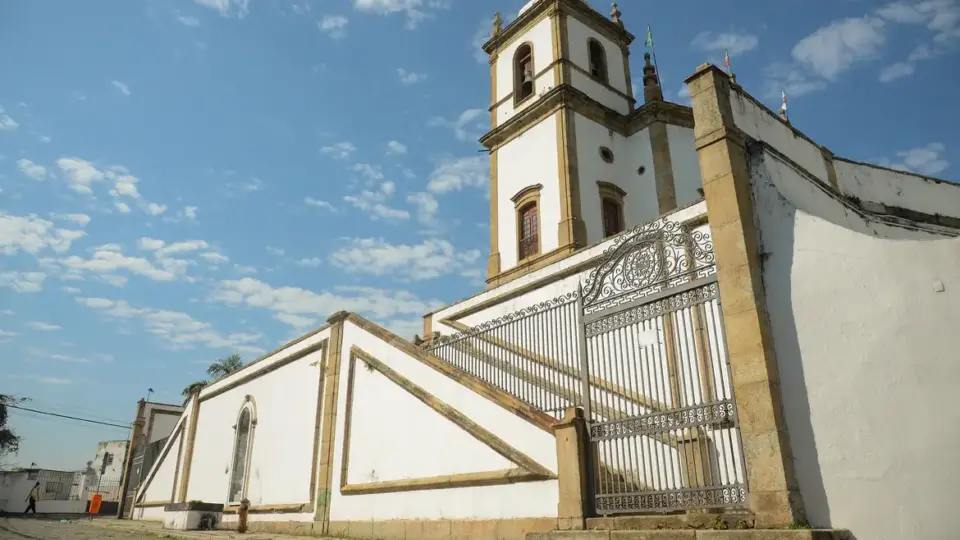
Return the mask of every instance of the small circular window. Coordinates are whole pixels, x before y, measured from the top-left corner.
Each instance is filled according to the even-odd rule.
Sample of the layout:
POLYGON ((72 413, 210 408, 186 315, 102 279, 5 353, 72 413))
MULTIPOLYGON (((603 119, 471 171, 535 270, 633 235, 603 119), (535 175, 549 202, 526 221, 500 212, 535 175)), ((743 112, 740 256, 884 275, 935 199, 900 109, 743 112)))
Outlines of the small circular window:
POLYGON ((646 171, 646 170, 645 166, 640 166, 637 171, 638 175, 643 175, 646 171))
POLYGON ((599 148, 601 157, 605 162, 610 163, 614 162, 614 156, 612 151, 608 147, 602 146, 599 148))

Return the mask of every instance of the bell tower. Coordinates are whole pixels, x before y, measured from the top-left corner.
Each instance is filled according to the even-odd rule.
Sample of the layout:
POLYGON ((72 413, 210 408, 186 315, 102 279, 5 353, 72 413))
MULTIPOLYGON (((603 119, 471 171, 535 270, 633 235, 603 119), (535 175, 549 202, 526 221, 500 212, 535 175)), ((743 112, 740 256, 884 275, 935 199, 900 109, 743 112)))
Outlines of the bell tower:
MULTIPOLYGON (((627 117, 635 108, 629 65, 629 46, 635 37, 626 31, 615 3, 609 18, 592 9, 584 0, 532 0, 522 7, 515 20, 505 26, 499 12, 495 16, 490 40, 482 47, 490 57, 491 81, 490 130, 480 141, 490 152, 491 249, 487 274, 488 286, 496 286, 558 261, 602 238, 599 209, 581 207, 581 189, 586 185, 581 178, 581 157, 594 134, 580 139, 579 126, 582 121, 578 110, 591 107, 602 115, 627 117)), ((613 196, 617 196, 617 186, 604 182, 613 196)), ((597 190, 600 178, 594 179, 591 193, 597 190)), ((600 157, 606 161, 610 142, 600 157)))

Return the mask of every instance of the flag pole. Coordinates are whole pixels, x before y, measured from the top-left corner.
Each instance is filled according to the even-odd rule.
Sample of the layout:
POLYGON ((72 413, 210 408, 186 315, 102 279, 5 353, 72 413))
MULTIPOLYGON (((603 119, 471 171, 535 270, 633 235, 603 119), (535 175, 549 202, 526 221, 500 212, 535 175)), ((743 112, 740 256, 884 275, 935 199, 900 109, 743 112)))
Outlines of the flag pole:
POLYGON ((657 58, 656 54, 651 25, 648 24, 648 39, 651 50, 652 57, 654 65, 657 75, 657 82, 659 86, 663 87, 660 69, 657 62, 657 58))

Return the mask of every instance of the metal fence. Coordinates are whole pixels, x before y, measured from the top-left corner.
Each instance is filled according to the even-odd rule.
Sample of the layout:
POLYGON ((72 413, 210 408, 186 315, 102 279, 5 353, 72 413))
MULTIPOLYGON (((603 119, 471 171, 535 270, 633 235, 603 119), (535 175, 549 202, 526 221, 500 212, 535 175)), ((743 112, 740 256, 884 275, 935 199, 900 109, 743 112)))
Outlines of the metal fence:
POLYGON ((578 295, 575 291, 471 328, 460 326, 463 332, 447 336, 440 336, 427 344, 427 350, 437 357, 556 418, 562 418, 565 408, 582 405, 581 378, 577 328, 579 323, 578 295))
POLYGON ((55 501, 80 500, 80 486, 82 474, 77 472, 58 471, 46 470, 41 470, 28 475, 28 479, 39 482, 40 487, 38 495, 38 500, 43 501, 55 501))
POLYGON ((154 463, 159 456, 169 437, 165 437, 154 442, 147 444, 144 437, 135 448, 131 463, 129 480, 126 487, 126 493, 121 494, 125 501, 123 507, 126 512, 133 512, 133 501, 141 483, 149 472, 154 463))

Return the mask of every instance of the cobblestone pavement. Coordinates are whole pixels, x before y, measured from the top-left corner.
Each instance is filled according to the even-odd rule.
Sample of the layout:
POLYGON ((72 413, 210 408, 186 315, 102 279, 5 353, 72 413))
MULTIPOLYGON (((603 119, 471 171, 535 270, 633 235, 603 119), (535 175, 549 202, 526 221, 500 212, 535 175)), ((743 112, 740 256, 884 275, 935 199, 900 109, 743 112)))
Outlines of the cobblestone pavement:
POLYGON ((137 521, 119 520, 112 518, 70 520, 66 523, 62 523, 58 520, 12 518, 0 518, 0 540, 155 540, 159 538, 193 540, 214 540, 233 539, 254 540, 306 540, 306 537, 271 534, 239 534, 234 531, 185 532, 165 530, 156 523, 137 521))

